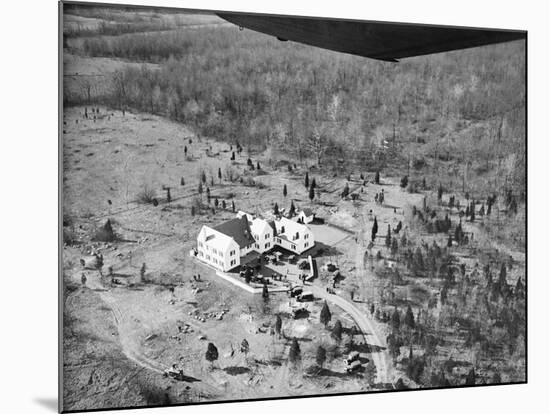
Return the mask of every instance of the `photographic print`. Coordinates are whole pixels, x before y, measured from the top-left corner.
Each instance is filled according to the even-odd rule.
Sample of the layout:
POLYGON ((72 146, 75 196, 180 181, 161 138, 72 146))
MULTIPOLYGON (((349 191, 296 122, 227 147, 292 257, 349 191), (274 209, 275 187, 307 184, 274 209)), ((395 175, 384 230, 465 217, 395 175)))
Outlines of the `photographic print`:
POLYGON ((61 410, 70 411, 143 407, 519 383, 526 383, 526 259, 527 141, 526 118, 526 31, 381 22, 64 2, 60 4, 60 209, 62 213, 60 287, 61 410))

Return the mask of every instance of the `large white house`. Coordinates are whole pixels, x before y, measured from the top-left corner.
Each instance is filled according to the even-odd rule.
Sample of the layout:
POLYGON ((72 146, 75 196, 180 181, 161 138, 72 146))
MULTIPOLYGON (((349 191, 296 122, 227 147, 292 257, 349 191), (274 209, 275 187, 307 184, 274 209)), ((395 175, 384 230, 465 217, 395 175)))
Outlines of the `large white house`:
POLYGON ((283 217, 269 221, 240 211, 235 218, 225 222, 213 228, 205 225, 201 229, 197 237, 196 257, 222 271, 227 271, 239 266, 242 257, 253 251, 260 253, 264 253, 278 246, 296 254, 300 254, 314 246, 314 237, 310 229, 305 225, 283 217))

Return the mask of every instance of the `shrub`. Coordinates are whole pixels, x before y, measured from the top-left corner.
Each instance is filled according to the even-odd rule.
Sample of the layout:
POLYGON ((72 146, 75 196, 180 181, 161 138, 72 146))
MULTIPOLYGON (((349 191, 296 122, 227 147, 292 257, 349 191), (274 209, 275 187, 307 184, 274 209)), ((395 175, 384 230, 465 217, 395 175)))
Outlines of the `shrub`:
POLYGON ((155 190, 147 185, 143 187, 143 188, 137 195, 137 202, 143 204, 152 204, 156 196, 155 190))

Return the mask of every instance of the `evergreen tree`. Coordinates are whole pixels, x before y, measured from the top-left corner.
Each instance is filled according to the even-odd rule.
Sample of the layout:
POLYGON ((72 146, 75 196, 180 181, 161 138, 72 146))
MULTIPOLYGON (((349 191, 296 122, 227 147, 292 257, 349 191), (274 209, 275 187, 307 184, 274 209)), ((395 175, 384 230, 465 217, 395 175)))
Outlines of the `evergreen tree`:
POLYGON ((266 302, 269 298, 269 292, 266 284, 263 285, 262 293, 262 297, 266 302))
POLYGON ((341 198, 344 198, 348 196, 349 194, 349 187, 347 183, 346 184, 342 193, 341 194, 341 198))
POLYGON ((315 196, 315 194, 313 184, 310 186, 309 193, 309 198, 312 202, 315 196))
POLYGON ((182 177, 181 176, 180 185, 182 186, 186 185, 185 184, 184 178, 182 177))
POLYGON ((374 242, 378 230, 378 226, 377 219, 375 216, 375 218, 371 232, 371 241, 374 242))
POLYGON ((260 170, 261 168, 259 161, 257 161, 257 165, 256 166, 257 170, 260 170))
POLYGON ((202 183, 206 183, 206 178, 207 180, 205 172, 203 171, 201 175, 201 179, 202 183))
POLYGON ((221 184, 222 178, 222 172, 220 167, 218 170, 218 177, 220 181, 221 184))
POLYGON ((337 320, 333 328, 331 335, 337 342, 340 342, 342 338, 342 325, 340 321, 338 320, 337 320))
POLYGON ((391 253, 394 257, 397 253, 398 249, 398 243, 397 238, 394 237, 392 240, 391 251, 391 253))
POLYGON ((281 315, 277 315, 276 317, 275 326, 275 331, 279 336, 281 335, 282 327, 282 320, 280 316, 281 315))
POLYGON ((320 345, 319 345, 317 349, 316 356, 316 362, 319 368, 322 368, 326 360, 326 351, 324 347, 320 345))
POLYGON ((184 154, 187 155, 188 149, 186 145, 184 148, 184 154))
POLYGON ((401 188, 406 188, 408 184, 408 176, 403 176, 405 177, 402 177, 400 184, 401 188))
POLYGON ((378 170, 375 175, 375 182, 376 184, 380 184, 380 174, 378 170))
POLYGON ((235 204, 233 200, 232 203, 232 212, 235 212, 235 204))
POLYGON ((202 195, 203 191, 203 187, 202 182, 199 182, 198 191, 199 195, 202 195))
POLYGON ((222 200, 222 207, 225 211, 226 207, 226 201, 224 200, 222 200))
POLYGON ((315 190, 316 186, 316 182, 315 178, 313 178, 311 184, 311 185, 315 190))
POLYGON ((320 322, 326 327, 329 322, 331 319, 331 313, 328 306, 327 302, 325 301, 321 310, 320 315, 320 322))
POLYGON ((294 364, 300 361, 301 357, 301 352, 299 344, 296 338, 294 337, 291 344, 289 352, 289 361, 294 364))
POLYGON ((398 309, 396 308, 393 313, 391 318, 391 322, 392 328, 396 331, 398 331, 400 326, 400 315, 398 309))
POLYGON ((213 343, 209 343, 207 347, 207 350, 205 356, 206 360, 211 363, 211 364, 218 359, 218 350, 214 344, 213 343))
POLYGON ((385 244, 387 248, 390 248, 391 246, 391 231, 389 223, 387 227, 387 232, 385 240, 385 244))
POLYGON ((230 160, 233 161, 235 160, 235 153, 233 150, 230 160))
POLYGON ((170 203, 171 201, 171 195, 170 188, 167 188, 167 202, 170 203))
POLYGON ((291 203, 289 210, 289 216, 292 217, 295 215, 296 211, 295 206, 292 200, 291 203))
POLYGON ((441 201, 442 199, 443 192, 443 188, 440 182, 438 189, 438 201, 441 201))
POLYGON ((284 184, 283 191, 283 195, 286 199, 287 193, 287 186, 288 185, 284 184))
POLYGON ((407 310, 404 319, 404 323, 409 329, 413 330, 415 327, 415 321, 411 306, 409 305, 407 308, 407 310))
POLYGON ((214 204, 216 208, 219 206, 219 201, 217 197, 216 197, 214 201, 214 204))
POLYGON ((279 215, 279 210, 278 205, 279 204, 275 203, 273 211, 275 215, 279 215))
POLYGON ((475 385, 476 383, 476 376, 475 369, 472 367, 470 371, 468 373, 465 381, 465 385, 475 385))
POLYGON ((144 262, 141 267, 140 270, 140 282, 143 282, 145 277, 146 271, 146 263, 144 262))
POLYGON ((191 206, 191 215, 194 216, 195 216, 196 212, 195 211, 195 206, 191 206))
POLYGON ((309 176, 307 171, 305 175, 305 180, 304 184, 307 189, 309 186, 309 176))

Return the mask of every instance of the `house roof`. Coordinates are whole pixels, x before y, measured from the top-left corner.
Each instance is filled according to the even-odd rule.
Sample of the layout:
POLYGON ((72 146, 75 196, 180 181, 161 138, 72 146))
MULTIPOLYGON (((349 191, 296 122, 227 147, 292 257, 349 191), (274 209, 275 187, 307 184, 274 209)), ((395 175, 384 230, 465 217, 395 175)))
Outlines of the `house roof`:
POLYGON ((270 220, 268 223, 270 227, 271 227, 273 231, 273 235, 276 236, 277 236, 277 231, 276 227, 275 222, 274 220, 270 220))
POLYGON ((269 223, 265 220, 258 218, 254 218, 251 222, 249 221, 250 228, 252 232, 256 234, 260 234, 264 232, 269 229, 269 223))
POLYGON ((241 247, 249 246, 250 244, 254 243, 254 239, 251 234, 250 227, 246 216, 245 215, 240 218, 235 218, 225 222, 213 228, 221 233, 226 235, 234 239, 237 244, 241 247))
POLYGON ((204 242, 212 246, 217 248, 224 249, 228 247, 233 242, 232 238, 218 231, 207 226, 203 226, 200 233, 204 235, 204 242))
POLYGON ((308 217, 313 215, 313 211, 309 208, 305 208, 303 209, 302 210, 302 211, 305 215, 306 216, 308 217))

